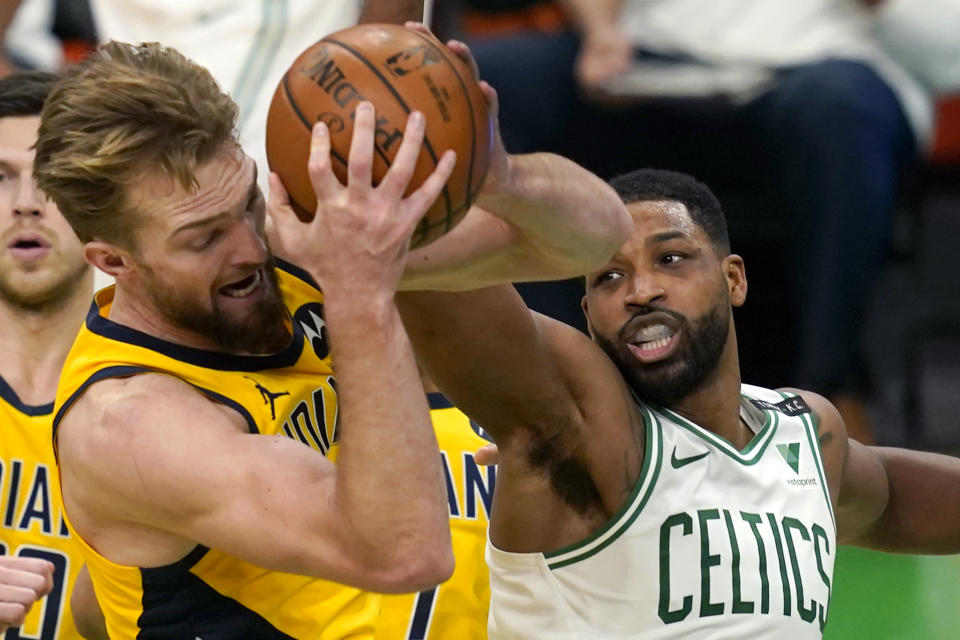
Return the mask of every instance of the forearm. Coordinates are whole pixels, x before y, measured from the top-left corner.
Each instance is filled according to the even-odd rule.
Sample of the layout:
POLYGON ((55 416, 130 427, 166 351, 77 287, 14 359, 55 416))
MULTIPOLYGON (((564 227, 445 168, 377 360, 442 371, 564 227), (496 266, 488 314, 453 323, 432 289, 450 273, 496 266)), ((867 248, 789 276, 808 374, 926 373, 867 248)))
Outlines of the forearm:
POLYGON ((520 281, 553 280, 578 276, 602 265, 625 241, 633 229, 629 213, 612 188, 596 176, 561 156, 539 153, 511 157, 507 181, 481 193, 475 206, 461 225, 435 243, 411 253, 401 286, 405 290, 423 289, 462 290, 520 281))
POLYGON ((422 21, 424 0, 364 0, 358 22, 363 23, 386 23, 401 24, 406 21, 422 21))
POLYGON ((326 294, 325 317, 330 333, 341 414, 337 485, 334 499, 348 532, 374 568, 443 560, 450 555, 448 508, 438 448, 410 344, 392 300, 346 291, 342 297, 326 294))
POLYGON ((885 551, 933 554, 960 554, 960 459, 950 456, 891 448, 872 448, 883 464, 889 482, 889 497, 885 510, 867 534, 857 541, 859 545, 885 551))

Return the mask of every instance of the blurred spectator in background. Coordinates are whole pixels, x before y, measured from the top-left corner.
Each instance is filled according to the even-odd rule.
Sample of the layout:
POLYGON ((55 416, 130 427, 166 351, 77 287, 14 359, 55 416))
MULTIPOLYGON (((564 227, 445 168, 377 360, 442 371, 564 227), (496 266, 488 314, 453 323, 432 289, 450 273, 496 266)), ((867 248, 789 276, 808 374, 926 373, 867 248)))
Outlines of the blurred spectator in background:
POLYGON ((399 22, 422 19, 423 0, 250 0, 89 0, 101 41, 116 40, 132 42, 157 41, 174 48, 208 69, 239 106, 240 141, 246 152, 258 163, 260 187, 266 191, 268 174, 264 144, 266 117, 274 91, 284 72, 302 51, 328 33, 362 22, 399 22))
POLYGON ((829 396, 843 414, 854 437, 870 443, 872 435, 863 401, 867 388, 859 353, 864 312, 873 283, 883 263, 900 178, 915 165, 933 130, 929 92, 887 54, 875 33, 878 0, 811 0, 801 3, 748 0, 559 0, 580 39, 579 49, 564 32, 526 34, 470 41, 485 77, 500 91, 504 139, 510 151, 525 151, 527 145, 558 149, 606 177, 645 165, 694 173, 722 192, 742 193, 744 206, 731 205, 730 218, 736 247, 758 242, 767 256, 754 299, 744 347, 749 375, 771 386, 791 381, 829 396), (786 303, 790 313, 768 313, 786 303))
POLYGON ((96 43, 96 37, 87 0, 4 0, 0 5, 0 77, 18 69, 38 69, 55 71, 65 63, 75 61, 83 57, 96 43))

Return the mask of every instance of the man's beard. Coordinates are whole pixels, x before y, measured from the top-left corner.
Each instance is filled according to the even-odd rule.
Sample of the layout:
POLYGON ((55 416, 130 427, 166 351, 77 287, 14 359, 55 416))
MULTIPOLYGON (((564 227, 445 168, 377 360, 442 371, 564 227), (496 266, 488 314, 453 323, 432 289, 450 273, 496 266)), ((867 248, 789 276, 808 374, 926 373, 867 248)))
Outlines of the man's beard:
POLYGON ((634 317, 655 311, 667 313, 679 322, 683 343, 678 351, 665 360, 649 363, 640 362, 626 345, 623 333, 629 322, 619 331, 616 342, 599 335, 595 336, 596 342, 614 362, 629 385, 640 398, 662 406, 670 407, 685 398, 704 383, 716 370, 727 342, 730 321, 728 304, 724 301, 692 322, 679 313, 663 309, 648 307, 640 310, 634 317))
POLYGON ((144 282, 145 292, 158 312, 169 322, 178 328, 203 337, 215 344, 218 350, 230 353, 249 353, 258 354, 275 353, 286 347, 292 337, 285 324, 287 313, 280 296, 272 255, 263 267, 264 279, 260 286, 266 287, 266 294, 261 302, 252 308, 250 314, 240 319, 230 317, 218 308, 216 296, 211 298, 212 310, 204 307, 200 302, 177 295, 176 289, 159 280, 154 271, 145 265, 140 265, 145 275, 144 282))

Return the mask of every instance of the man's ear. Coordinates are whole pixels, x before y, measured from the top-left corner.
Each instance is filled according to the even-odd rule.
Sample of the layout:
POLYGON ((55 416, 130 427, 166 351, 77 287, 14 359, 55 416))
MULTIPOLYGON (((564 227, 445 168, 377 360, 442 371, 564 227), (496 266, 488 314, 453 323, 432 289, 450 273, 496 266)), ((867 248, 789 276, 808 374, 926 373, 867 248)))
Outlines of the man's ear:
POLYGON ((734 307, 739 307, 743 305, 746 299, 747 291, 747 282, 745 272, 745 266, 742 257, 736 254, 731 254, 723 259, 723 269, 725 278, 727 281, 731 304, 734 307))
POLYGON ((85 244, 83 250, 84 257, 86 261, 116 279, 130 273, 133 269, 133 262, 128 251, 109 243, 101 241, 90 241, 85 244))

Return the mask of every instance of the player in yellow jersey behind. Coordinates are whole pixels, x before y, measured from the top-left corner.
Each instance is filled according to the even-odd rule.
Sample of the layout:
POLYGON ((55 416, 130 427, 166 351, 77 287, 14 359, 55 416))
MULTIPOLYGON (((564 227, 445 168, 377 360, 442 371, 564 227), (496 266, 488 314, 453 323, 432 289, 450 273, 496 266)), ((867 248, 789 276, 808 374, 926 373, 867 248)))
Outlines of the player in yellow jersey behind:
POLYGON ((475 454, 490 444, 481 428, 450 403, 428 379, 424 379, 432 421, 439 445, 447 483, 452 543, 456 566, 450 579, 434 588, 412 594, 394 595, 383 597, 377 637, 394 640, 480 640, 487 638, 487 618, 489 606, 489 572, 484 558, 489 518, 495 484, 496 468, 475 460, 475 454))
POLYGON ((79 638, 69 610, 69 594, 83 560, 64 523, 51 444, 53 403, 59 372, 88 305, 92 288, 92 271, 82 258, 81 244, 56 207, 37 187, 31 175, 40 109, 58 77, 44 72, 21 72, 0 79, 0 325, 0 463, 0 631, 7 627, 6 640, 25 638, 46 640, 79 638), (31 606, 36 598, 45 594, 45 600, 31 606))

